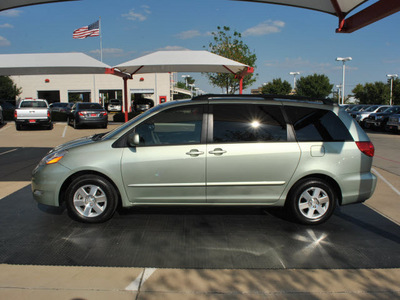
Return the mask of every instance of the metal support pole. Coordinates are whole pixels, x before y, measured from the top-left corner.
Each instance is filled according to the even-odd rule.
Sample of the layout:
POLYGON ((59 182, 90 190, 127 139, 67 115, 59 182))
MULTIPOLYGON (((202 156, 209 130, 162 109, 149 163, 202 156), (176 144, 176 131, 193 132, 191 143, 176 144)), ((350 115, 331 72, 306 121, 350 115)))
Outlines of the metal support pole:
POLYGON ((128 78, 126 77, 123 78, 124 84, 124 106, 125 118, 125 122, 129 121, 128 120, 128 89, 127 84, 128 78))

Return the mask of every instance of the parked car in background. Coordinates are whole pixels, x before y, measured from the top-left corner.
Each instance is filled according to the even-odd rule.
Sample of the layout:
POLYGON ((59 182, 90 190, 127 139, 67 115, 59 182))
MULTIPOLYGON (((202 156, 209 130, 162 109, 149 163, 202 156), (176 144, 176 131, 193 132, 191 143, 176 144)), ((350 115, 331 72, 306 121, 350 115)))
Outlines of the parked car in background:
POLYGON ((1 106, 0 107, 0 125, 4 125, 5 121, 4 123, 3 110, 1 106))
POLYGON ((400 132, 400 114, 391 114, 393 115, 389 116, 388 121, 386 125, 386 129, 389 131, 395 132, 398 133, 400 132))
POLYGON ((98 103, 79 102, 74 104, 70 112, 69 111, 67 122, 73 126, 76 129, 84 125, 89 126, 100 126, 103 128, 107 128, 108 124, 108 114, 106 110, 98 103))
POLYGON ((134 106, 134 110, 137 112, 143 112, 153 107, 154 105, 154 101, 151 99, 145 98, 141 98, 136 100, 135 99, 134 106))
POLYGON ((364 110, 370 106, 372 105, 358 104, 358 105, 354 105, 352 106, 348 109, 346 109, 351 116, 353 117, 355 117, 351 114, 356 113, 360 111, 363 111, 364 110))
POLYGON ((23 126, 44 126, 50 130, 53 128, 49 106, 46 100, 42 99, 27 98, 21 100, 18 105, 14 112, 14 118, 17 130, 21 130, 23 126))
POLYGON ((364 121, 364 126, 365 128, 378 129, 385 130, 387 122, 388 122, 390 116, 394 114, 396 114, 400 112, 400 106, 394 106, 386 108, 383 112, 371 113, 364 121))
POLYGON ((69 113, 74 103, 60 102, 56 102, 49 105, 50 112, 51 111, 52 112, 69 113))
POLYGON ((374 148, 367 135, 349 115, 328 99, 315 99, 292 96, 246 95, 202 95, 191 100, 173 101, 159 105, 141 114, 113 131, 74 141, 57 147, 49 152, 34 170, 32 176, 32 189, 34 198, 40 203, 59 207, 65 203, 70 215, 77 220, 90 223, 103 222, 111 218, 119 205, 126 207, 146 205, 248 205, 284 207, 295 221, 306 224, 319 224, 329 219, 336 206, 362 202, 369 198, 374 191, 377 179, 371 172, 374 148))
POLYGON ((122 110, 122 101, 118 99, 111 99, 110 101, 109 99, 108 110, 109 112, 114 111, 118 111, 118 112, 122 110))
POLYGON ((13 120, 14 118, 14 114, 15 106, 13 103, 15 102, 12 100, 0 100, 0 106, 2 109, 3 120, 13 120))
POLYGON ((358 123, 359 123, 363 128, 365 124, 365 120, 370 114, 375 113, 382 112, 391 106, 387 105, 372 105, 365 109, 365 110, 357 112, 355 115, 355 118, 358 123))

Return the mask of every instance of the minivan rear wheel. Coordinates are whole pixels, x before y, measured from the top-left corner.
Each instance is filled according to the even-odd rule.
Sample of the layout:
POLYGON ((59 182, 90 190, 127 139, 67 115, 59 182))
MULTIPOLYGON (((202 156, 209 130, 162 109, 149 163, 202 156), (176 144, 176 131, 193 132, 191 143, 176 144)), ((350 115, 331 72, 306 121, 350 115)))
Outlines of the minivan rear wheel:
POLYGON ((102 177, 95 175, 82 175, 73 180, 66 192, 66 204, 69 214, 76 220, 87 223, 98 223, 105 222, 113 216, 117 207, 118 199, 117 193, 113 185, 109 181, 102 177))
POLYGON ((287 200, 287 208, 295 220, 303 224, 320 224, 328 220, 334 211, 336 203, 336 196, 334 191, 329 184, 322 180, 315 178, 309 178, 301 181, 296 184, 290 193, 287 200))

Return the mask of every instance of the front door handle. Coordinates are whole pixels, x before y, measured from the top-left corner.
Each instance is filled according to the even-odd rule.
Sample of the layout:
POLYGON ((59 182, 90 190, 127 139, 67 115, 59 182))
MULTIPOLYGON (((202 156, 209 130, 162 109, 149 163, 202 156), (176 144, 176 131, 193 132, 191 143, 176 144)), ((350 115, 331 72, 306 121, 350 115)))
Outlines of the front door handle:
POLYGON ((224 154, 228 151, 226 151, 220 148, 217 148, 213 150, 208 152, 210 153, 208 154, 213 154, 219 156, 224 154))
POLYGON ((191 155, 189 156, 195 157, 201 155, 205 154, 204 153, 203 151, 200 151, 196 149, 193 149, 188 152, 186 152, 186 155, 191 155))

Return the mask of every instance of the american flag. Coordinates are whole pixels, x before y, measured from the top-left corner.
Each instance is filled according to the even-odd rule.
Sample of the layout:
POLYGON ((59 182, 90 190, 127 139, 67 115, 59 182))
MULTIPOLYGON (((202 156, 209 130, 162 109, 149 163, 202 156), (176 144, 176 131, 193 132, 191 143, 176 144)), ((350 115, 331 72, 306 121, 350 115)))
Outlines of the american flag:
POLYGON ((87 26, 82 27, 77 29, 73 31, 73 38, 76 39, 83 39, 89 37, 99 36, 99 20, 87 26))

